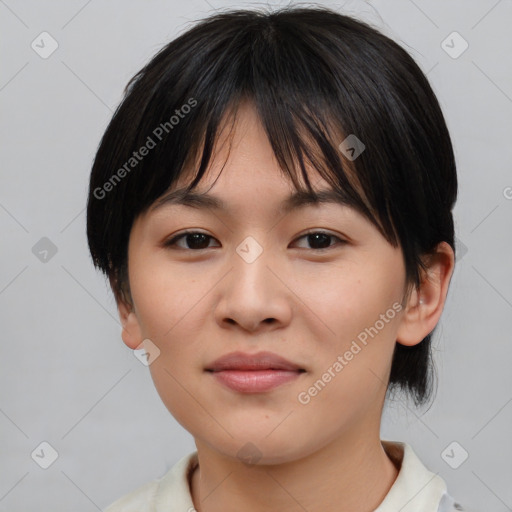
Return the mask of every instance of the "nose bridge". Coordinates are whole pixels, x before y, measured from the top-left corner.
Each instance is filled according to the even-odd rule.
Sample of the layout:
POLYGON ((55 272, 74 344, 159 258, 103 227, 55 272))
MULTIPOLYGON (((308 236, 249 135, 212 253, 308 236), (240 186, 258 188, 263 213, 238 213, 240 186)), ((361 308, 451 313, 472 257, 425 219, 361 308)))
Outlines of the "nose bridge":
POLYGON ((269 246, 265 247, 269 238, 263 234, 254 236, 250 235, 245 238, 236 246, 234 255, 230 263, 232 273, 222 291, 222 296, 216 310, 217 321, 225 323, 236 323, 248 330, 254 330, 270 319, 275 320, 280 324, 289 320, 290 306, 283 295, 283 289, 273 273, 276 269, 270 270, 274 257, 269 246), (256 238, 265 238, 266 242, 260 243, 256 238))
POLYGON ((256 296, 251 300, 269 300, 272 298, 268 294, 270 288, 277 283, 272 283, 272 275, 268 267, 274 259, 269 242, 269 237, 264 234, 258 235, 258 234, 246 236, 235 248, 236 254, 233 259, 234 269, 234 286, 241 285, 240 293, 246 292, 256 296))
MULTIPOLYGON (((266 248, 261 244, 258 241, 253 235, 248 235, 236 248, 236 252, 241 259, 248 265, 252 265, 256 261, 259 259, 264 259, 268 258, 268 252, 269 248, 268 243, 265 244, 266 248), (262 254, 267 251, 267 255, 263 258, 260 258, 262 254)), ((258 237, 258 238, 262 239, 262 236, 258 237)))

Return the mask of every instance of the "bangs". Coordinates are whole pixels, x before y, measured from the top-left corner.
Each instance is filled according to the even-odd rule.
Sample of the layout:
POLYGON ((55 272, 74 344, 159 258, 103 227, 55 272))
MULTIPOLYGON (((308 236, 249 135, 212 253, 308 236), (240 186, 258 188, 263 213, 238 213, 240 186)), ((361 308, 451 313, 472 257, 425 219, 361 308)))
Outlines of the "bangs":
MULTIPOLYGON (((255 108, 279 165, 279 169, 284 177, 289 179, 297 189, 318 198, 311 179, 311 170, 316 171, 335 191, 341 203, 351 207, 366 217, 391 244, 397 245, 396 234, 392 231, 390 219, 386 217, 382 224, 370 203, 359 178, 361 170, 348 160, 339 149, 339 144, 346 138, 325 112, 316 110, 314 118, 304 100, 295 102, 301 107, 292 109, 281 105, 278 112, 269 109, 268 99, 272 89, 262 102, 257 103, 257 99, 246 96, 238 98, 216 117, 210 117, 207 122, 207 126, 195 144, 190 143, 181 172, 177 172, 176 179, 182 178, 184 174, 193 175, 186 187, 186 193, 198 186, 215 156, 216 145, 227 126, 231 124, 226 140, 230 142, 240 105, 246 103, 255 108), (215 134, 208 138, 207 133, 215 134), (386 232, 383 224, 388 228, 386 232)), ((162 191, 162 197, 170 190, 162 191)))
MULTIPOLYGON (((219 135, 230 122, 232 130, 240 103, 248 102, 255 108, 283 174, 290 179, 297 190, 303 190, 316 195, 305 168, 310 167, 326 180, 339 195, 340 200, 366 217, 392 245, 398 246, 398 239, 386 201, 385 162, 381 157, 382 169, 375 166, 375 152, 367 125, 371 110, 367 105, 382 103, 382 99, 370 97, 367 83, 363 105, 356 105, 358 95, 363 95, 362 88, 355 87, 356 78, 345 76, 343 83, 333 79, 333 69, 325 51, 311 36, 295 33, 292 25, 281 24, 278 29, 287 35, 281 39, 271 26, 258 27, 258 22, 246 29, 212 39, 208 50, 192 64, 180 61, 180 55, 173 55, 172 46, 165 49, 166 59, 173 62, 174 71, 167 70, 149 96, 144 88, 162 64, 158 54, 151 67, 144 69, 130 81, 126 89, 127 100, 147 98, 135 126, 133 146, 137 147, 157 132, 159 139, 156 146, 140 165, 137 173, 145 175, 131 191, 135 196, 127 196, 129 204, 138 204, 135 216, 144 212, 186 174, 194 176, 187 190, 196 188, 209 167, 219 135), (340 145, 349 134, 365 141, 365 151, 351 162, 340 149, 340 145), (161 129, 183 105, 192 99, 198 104, 170 130, 161 129)), ((178 40, 175 44, 183 49, 189 50, 187 42, 178 40)), ((200 42, 190 41, 190 46, 200 42)))

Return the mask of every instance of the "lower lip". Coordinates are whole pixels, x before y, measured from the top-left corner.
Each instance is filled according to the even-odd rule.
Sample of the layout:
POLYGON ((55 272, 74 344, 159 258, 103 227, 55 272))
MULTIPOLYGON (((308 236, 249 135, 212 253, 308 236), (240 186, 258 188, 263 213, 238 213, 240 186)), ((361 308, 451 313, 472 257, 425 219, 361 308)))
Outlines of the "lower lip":
POLYGON ((251 371, 243 370, 226 370, 222 371, 212 372, 213 376, 223 384, 232 389, 239 392, 250 393, 265 392, 298 378, 302 372, 281 370, 255 370, 251 371))

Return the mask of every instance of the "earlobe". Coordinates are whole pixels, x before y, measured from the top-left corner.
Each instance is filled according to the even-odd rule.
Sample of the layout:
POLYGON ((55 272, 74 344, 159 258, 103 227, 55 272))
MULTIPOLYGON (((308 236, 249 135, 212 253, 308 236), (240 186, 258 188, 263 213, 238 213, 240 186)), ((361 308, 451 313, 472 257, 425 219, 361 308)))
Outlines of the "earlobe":
POLYGON ((437 247, 435 253, 428 257, 428 267, 419 288, 415 289, 410 295, 397 332, 397 343, 408 346, 412 346, 421 342, 426 336, 432 332, 439 321, 443 310, 454 265, 454 251, 447 242, 441 242, 437 247))
POLYGON ((143 339, 139 322, 133 307, 129 307, 124 301, 119 301, 118 306, 118 311, 122 326, 122 338, 124 343, 130 348, 134 350, 140 345, 143 339))

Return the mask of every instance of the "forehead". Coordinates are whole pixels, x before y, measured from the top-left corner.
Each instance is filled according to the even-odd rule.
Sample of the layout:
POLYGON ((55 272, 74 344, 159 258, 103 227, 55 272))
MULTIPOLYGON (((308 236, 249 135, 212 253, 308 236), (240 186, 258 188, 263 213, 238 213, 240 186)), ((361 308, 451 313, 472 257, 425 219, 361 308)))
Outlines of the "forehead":
POLYGON ((208 167, 194 189, 189 191, 186 186, 193 181, 193 170, 199 167, 201 155, 195 155, 194 162, 190 160, 175 184, 151 205, 150 212, 155 212, 167 207, 182 206, 198 209, 208 209, 220 212, 228 212, 233 203, 237 203, 237 196, 243 197, 244 201, 258 195, 261 202, 269 204, 278 201, 280 210, 286 213, 312 205, 333 204, 348 206, 347 196, 332 187, 309 162, 304 162, 307 177, 313 191, 308 190, 301 173, 295 169, 296 187, 292 186, 293 179, 279 167, 266 132, 252 102, 242 101, 236 110, 227 112, 219 129, 208 167), (213 179, 216 169, 220 169, 217 178, 213 179), (213 189, 210 193, 209 186, 213 189))

